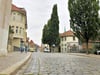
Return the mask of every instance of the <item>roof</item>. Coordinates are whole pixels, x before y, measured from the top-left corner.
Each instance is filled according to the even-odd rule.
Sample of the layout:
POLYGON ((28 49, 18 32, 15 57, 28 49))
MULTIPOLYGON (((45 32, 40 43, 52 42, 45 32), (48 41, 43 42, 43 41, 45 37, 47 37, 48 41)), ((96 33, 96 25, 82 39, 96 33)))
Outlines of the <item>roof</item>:
POLYGON ((32 39, 31 41, 30 39, 29 45, 32 47, 34 47, 34 43, 35 44, 32 39))
POLYGON ((65 32, 60 34, 60 36, 74 36, 74 35, 73 31, 69 30, 65 32))
POLYGON ((30 40, 29 44, 30 42, 30 44, 34 44, 33 40, 30 40))
POLYGON ((11 10, 13 11, 17 11, 25 15, 26 15, 26 12, 24 8, 22 8, 18 7, 13 4, 12 5, 12 9, 11 10))

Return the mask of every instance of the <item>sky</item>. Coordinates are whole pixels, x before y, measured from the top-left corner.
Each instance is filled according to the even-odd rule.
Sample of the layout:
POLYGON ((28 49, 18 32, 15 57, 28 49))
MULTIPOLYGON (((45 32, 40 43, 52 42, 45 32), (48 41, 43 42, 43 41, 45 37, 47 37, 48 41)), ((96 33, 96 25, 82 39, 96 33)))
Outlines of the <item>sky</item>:
POLYGON ((28 35, 29 38, 35 42, 33 43, 37 43, 35 44, 41 45, 42 33, 43 28, 46 23, 47 25, 47 22, 50 18, 51 17, 52 9, 54 4, 57 4, 58 8, 58 14, 60 23, 59 24, 59 32, 62 33, 64 32, 64 28, 66 28, 66 31, 70 29, 70 25, 69 20, 70 18, 68 8, 68 0, 13 0, 13 1, 12 3, 19 7, 22 7, 26 9, 27 15, 27 23, 28 27, 27 31, 28 35))

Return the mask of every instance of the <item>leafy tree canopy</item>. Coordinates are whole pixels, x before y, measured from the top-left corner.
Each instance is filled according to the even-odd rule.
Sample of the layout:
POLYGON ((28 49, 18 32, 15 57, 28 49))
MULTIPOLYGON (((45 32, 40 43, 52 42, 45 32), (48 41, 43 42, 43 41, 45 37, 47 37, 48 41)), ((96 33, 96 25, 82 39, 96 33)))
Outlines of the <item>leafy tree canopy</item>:
POLYGON ((98 37, 98 33, 100 26, 98 14, 99 8, 99 0, 69 0, 68 4, 68 8, 70 13, 70 25, 73 30, 74 31, 76 36, 82 41, 86 43, 87 51, 88 49, 88 44, 89 40, 97 39, 96 38, 97 35, 98 37))
POLYGON ((96 37, 98 33, 98 30, 100 25, 98 24, 99 20, 98 18, 99 4, 99 0, 69 0, 69 5, 70 19, 71 17, 70 21, 70 25, 73 30, 75 33, 77 37, 80 37, 78 38, 84 41, 89 41, 87 40, 92 39, 96 37))
POLYGON ((59 20, 57 10, 57 5, 56 3, 53 7, 51 17, 48 21, 47 25, 45 25, 43 31, 42 42, 48 44, 50 45, 48 46, 52 46, 54 43, 57 47, 58 46, 60 42, 59 33, 59 20))

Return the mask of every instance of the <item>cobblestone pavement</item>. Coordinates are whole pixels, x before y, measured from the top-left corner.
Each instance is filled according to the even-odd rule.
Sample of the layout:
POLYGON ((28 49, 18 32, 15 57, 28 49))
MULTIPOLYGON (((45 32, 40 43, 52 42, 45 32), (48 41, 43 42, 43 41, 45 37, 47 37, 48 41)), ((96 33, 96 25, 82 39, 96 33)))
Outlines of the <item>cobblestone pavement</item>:
POLYGON ((58 53, 33 53, 33 57, 29 67, 24 71, 24 75, 31 75, 29 74, 34 75, 100 75, 100 59, 98 58, 87 57, 67 54, 65 53, 66 54, 58 53))

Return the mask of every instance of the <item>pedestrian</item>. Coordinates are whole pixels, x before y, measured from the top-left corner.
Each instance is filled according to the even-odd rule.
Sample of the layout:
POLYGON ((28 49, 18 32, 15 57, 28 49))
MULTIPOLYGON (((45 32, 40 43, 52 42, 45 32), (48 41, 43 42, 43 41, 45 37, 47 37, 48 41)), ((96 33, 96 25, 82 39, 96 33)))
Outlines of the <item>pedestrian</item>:
POLYGON ((28 48, 28 42, 26 40, 25 47, 25 51, 27 54, 28 48))
POLYGON ((20 48, 21 54, 24 50, 24 41, 21 40, 20 44, 20 48))

